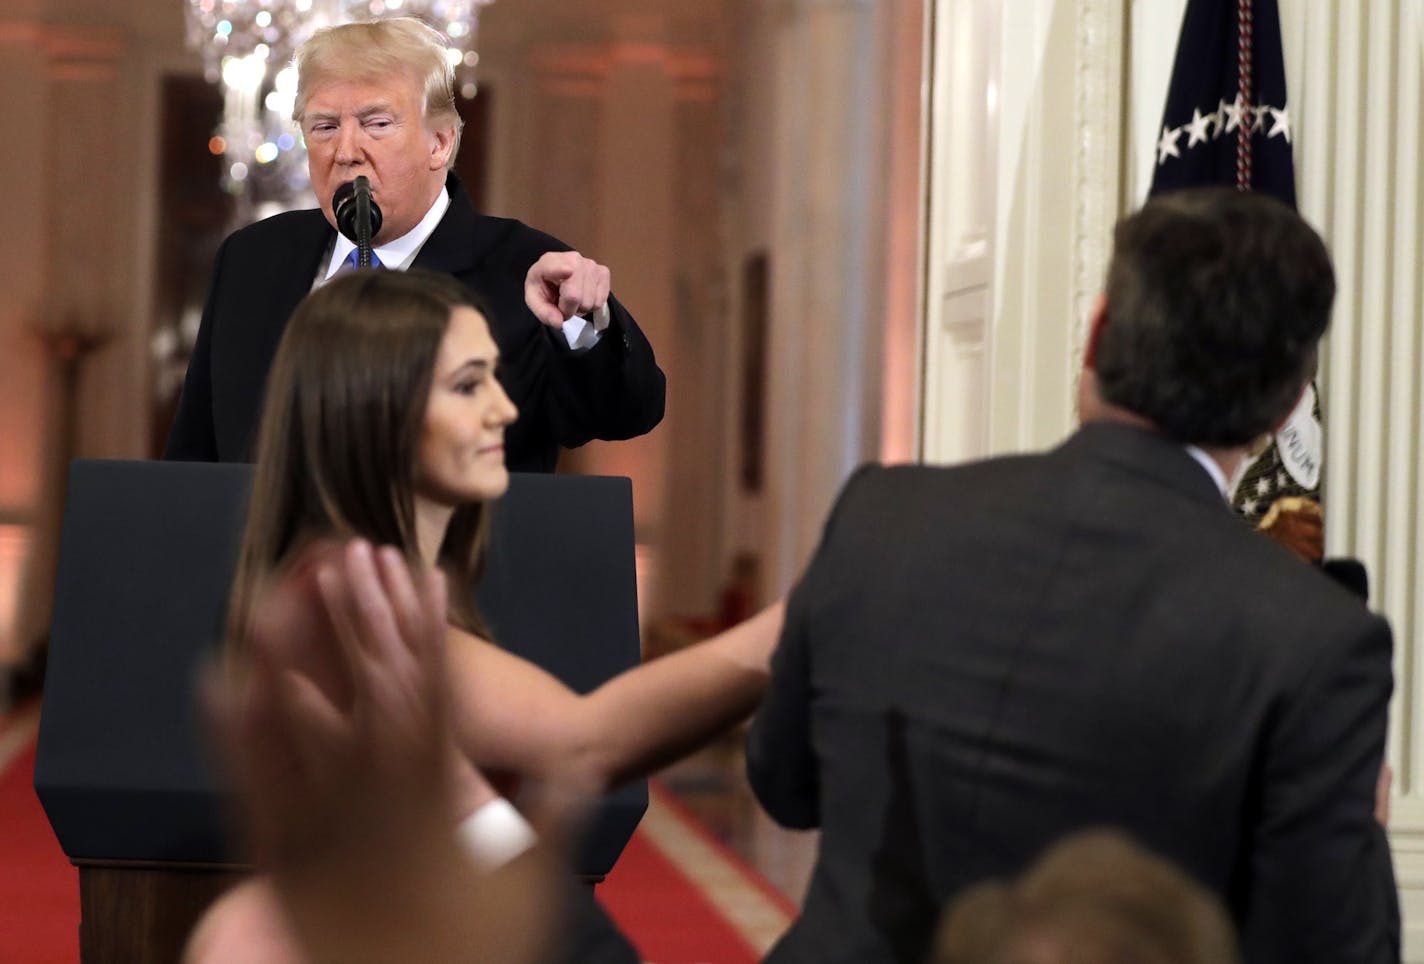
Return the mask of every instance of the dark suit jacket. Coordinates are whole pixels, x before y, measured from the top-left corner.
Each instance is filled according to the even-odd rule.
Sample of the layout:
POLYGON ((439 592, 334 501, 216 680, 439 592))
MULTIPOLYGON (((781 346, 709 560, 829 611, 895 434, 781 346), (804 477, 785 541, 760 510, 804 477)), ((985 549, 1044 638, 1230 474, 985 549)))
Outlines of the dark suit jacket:
POLYGON ((822 544, 791 599, 767 697, 749 735, 748 770, 755 792, 771 815, 789 827, 822 827, 821 847, 802 915, 769 961, 922 961, 941 905, 973 881, 1020 871, 1051 841, 1078 828, 1115 824, 1184 867, 1227 902, 1250 962, 1368 962, 1397 960, 1397 905, 1387 841, 1372 817, 1373 789, 1382 757, 1392 679, 1390 629, 1346 592, 1234 518, 1207 473, 1179 445, 1139 428, 1098 422, 1053 452, 946 469, 914 467, 864 469, 847 485, 827 525, 822 544))
MULTIPOLYGON (((523 282, 528 269, 545 252, 568 250, 568 246, 517 221, 478 215, 455 176, 447 183, 452 195, 448 210, 415 259, 413 266, 452 274, 489 301, 494 315, 489 319, 502 355, 501 380, 521 414, 505 434, 506 462, 514 471, 552 471, 560 446, 575 447, 595 438, 624 439, 648 432, 662 419, 666 382, 647 341, 628 312, 611 298, 611 323, 595 347, 575 353, 560 334, 537 321, 524 304, 523 282)), ((283 330, 295 306, 308 293, 335 234, 318 209, 279 214, 233 233, 220 248, 177 414, 165 448, 164 458, 194 461, 246 461, 252 457, 266 377, 283 330)))

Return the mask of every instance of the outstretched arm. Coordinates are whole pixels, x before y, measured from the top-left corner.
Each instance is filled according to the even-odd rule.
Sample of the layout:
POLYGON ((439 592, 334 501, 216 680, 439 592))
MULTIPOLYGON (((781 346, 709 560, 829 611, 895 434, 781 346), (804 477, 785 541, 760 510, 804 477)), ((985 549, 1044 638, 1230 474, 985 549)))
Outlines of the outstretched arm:
POLYGON ((620 674, 585 696, 578 695, 538 667, 480 640, 453 630, 449 646, 455 728, 462 745, 478 765, 539 776, 560 775, 586 791, 597 791, 647 774, 697 748, 754 711, 766 686, 770 657, 780 633, 784 609, 780 601, 724 633, 620 674))

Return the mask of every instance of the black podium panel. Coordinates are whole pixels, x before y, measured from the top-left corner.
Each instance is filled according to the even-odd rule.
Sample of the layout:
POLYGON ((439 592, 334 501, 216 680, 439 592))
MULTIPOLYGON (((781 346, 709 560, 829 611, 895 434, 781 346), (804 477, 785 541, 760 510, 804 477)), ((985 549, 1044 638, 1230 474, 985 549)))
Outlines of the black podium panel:
MULTIPOLYGON (((251 476, 247 465, 78 460, 71 468, 56 587, 51 641, 35 771, 36 790, 65 853, 74 860, 130 860, 217 863, 229 860, 222 791, 208 763, 193 694, 195 672, 218 648, 251 476)), ((491 555, 478 600, 500 643, 534 661, 582 692, 639 661, 630 484, 626 479, 514 474, 509 494, 495 506, 491 527, 491 555)), ((611 793, 595 811, 588 841, 574 869, 598 877, 609 871, 647 806, 646 785, 639 783, 611 793)))
MULTIPOLYGON (((641 660, 634 548, 631 484, 627 478, 567 476, 513 473, 508 493, 493 505, 486 569, 476 599, 497 644, 548 670, 574 690, 585 693, 641 660)), ((585 876, 602 877, 611 869, 647 808, 647 781, 637 781, 607 793, 602 805, 594 810, 575 867, 585 876)))

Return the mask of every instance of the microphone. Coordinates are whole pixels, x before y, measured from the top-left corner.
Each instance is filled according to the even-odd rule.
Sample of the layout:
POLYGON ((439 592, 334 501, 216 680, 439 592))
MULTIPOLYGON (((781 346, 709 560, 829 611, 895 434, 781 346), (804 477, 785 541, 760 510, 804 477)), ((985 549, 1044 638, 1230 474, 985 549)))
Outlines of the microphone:
POLYGON ((341 184, 333 194, 332 205, 338 228, 343 235, 356 244, 358 252, 357 268, 370 268, 372 261, 371 239, 380 230, 383 218, 379 207, 372 198, 368 178, 361 174, 352 181, 341 184))

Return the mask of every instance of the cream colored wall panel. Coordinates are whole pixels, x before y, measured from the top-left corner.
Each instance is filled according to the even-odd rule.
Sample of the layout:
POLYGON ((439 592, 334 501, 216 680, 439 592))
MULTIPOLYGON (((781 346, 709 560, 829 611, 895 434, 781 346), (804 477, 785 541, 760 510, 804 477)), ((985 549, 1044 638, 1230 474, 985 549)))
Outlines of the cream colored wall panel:
POLYGON ((1017 0, 1013 3, 940 0, 936 7, 932 85, 924 457, 939 463, 1051 445, 1072 430, 1075 381, 1084 323, 1105 271, 1110 232, 1119 207, 1125 4, 1122 0, 1017 0), (973 272, 991 288, 982 329, 964 322, 973 272))
POLYGON ((1397 700, 1395 719, 1402 729, 1395 750, 1410 759, 1408 792, 1416 793, 1421 771, 1421 742, 1415 730, 1424 700, 1424 677, 1417 671, 1422 579, 1420 552, 1424 544, 1424 517, 1419 503, 1424 473, 1424 443, 1421 439, 1421 386, 1424 382, 1424 301, 1421 297, 1424 211, 1424 193, 1420 189, 1421 144, 1419 122, 1424 115, 1424 64, 1417 51, 1424 42, 1424 19, 1419 14, 1424 5, 1416 3, 1402 11, 1402 20, 1396 23, 1398 62, 1394 79, 1397 144, 1388 176, 1394 187, 1392 252, 1388 277, 1398 280, 1389 286, 1392 342, 1389 360, 1389 425, 1387 450, 1393 453, 1385 486, 1387 519, 1400 520, 1399 531, 1385 540, 1383 571, 1389 575, 1383 586, 1383 608, 1394 617, 1397 633, 1411 633, 1412 646, 1397 645, 1397 685, 1403 698, 1397 700), (1412 41, 1416 55, 1409 55, 1412 41))
POLYGON ((995 148, 998 126, 996 70, 1000 44, 1001 0, 937 2, 932 42, 928 224, 927 315, 925 343, 923 456, 930 462, 956 462, 986 453, 989 367, 989 306, 996 196, 995 148))
MULTIPOLYGON (((1396 882, 1399 889, 1402 931, 1403 959, 1407 964, 1417 964, 1424 956, 1421 952, 1424 947, 1424 837, 1413 833, 1392 832, 1390 836, 1395 868, 1396 882)), ((1396 805, 1395 820, 1400 823, 1400 818, 1407 818, 1409 823, 1416 823, 1423 814, 1414 811, 1413 807, 1396 805)))
POLYGON ((1165 98, 1174 64, 1176 41, 1188 0, 1133 0, 1130 7, 1131 63, 1127 95, 1131 114, 1128 127, 1130 134, 1125 149, 1128 182, 1126 194, 1134 208, 1146 198, 1156 163, 1155 146, 1160 134, 1165 98))
POLYGON ((986 330, 988 321, 989 295, 987 286, 977 286, 945 295, 937 311, 940 320, 929 339, 937 371, 935 377, 927 379, 927 408, 940 414, 932 422, 932 434, 925 435, 927 448, 942 455, 928 460, 943 462, 959 461, 973 453, 984 452, 987 446, 987 428, 983 416, 988 399, 986 330))
MULTIPOLYGON (((1424 0, 1406 3, 1397 41, 1402 60, 1398 78, 1399 138, 1394 179, 1396 183, 1393 306, 1392 314, 1395 330, 1407 333, 1393 357, 1391 410, 1395 419, 1389 438, 1398 451, 1389 483, 1389 517, 1398 522, 1388 543, 1386 564, 1393 575, 1398 597, 1388 599, 1386 611, 1396 625, 1396 664, 1409 667, 1410 676, 1397 675, 1397 716, 1407 722, 1404 742, 1410 762, 1404 791, 1424 807, 1421 776, 1424 772, 1424 741, 1417 730, 1424 713, 1424 673, 1420 672, 1421 651, 1424 647, 1424 460, 1424 269, 1424 193, 1420 183, 1424 154, 1421 150, 1420 126, 1424 123, 1424 0)), ((1409 823, 1424 850, 1424 816, 1409 823)), ((1410 919, 1424 925, 1424 913, 1410 919)), ((1413 943, 1413 948, 1424 948, 1424 939, 1413 943)))

